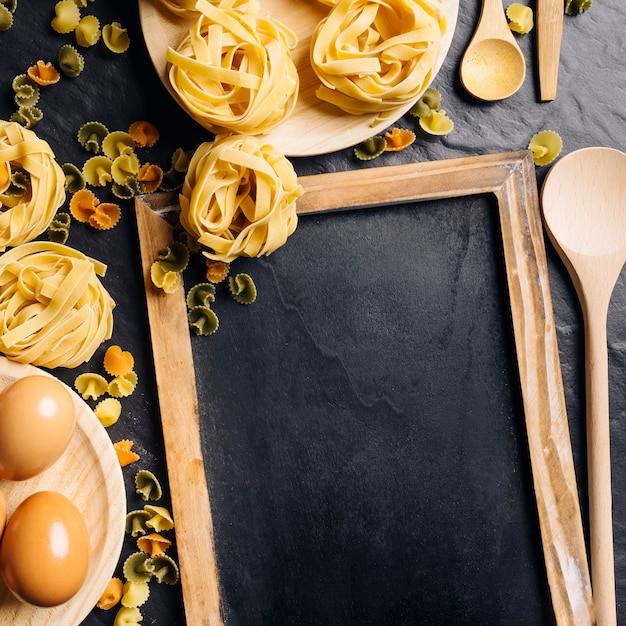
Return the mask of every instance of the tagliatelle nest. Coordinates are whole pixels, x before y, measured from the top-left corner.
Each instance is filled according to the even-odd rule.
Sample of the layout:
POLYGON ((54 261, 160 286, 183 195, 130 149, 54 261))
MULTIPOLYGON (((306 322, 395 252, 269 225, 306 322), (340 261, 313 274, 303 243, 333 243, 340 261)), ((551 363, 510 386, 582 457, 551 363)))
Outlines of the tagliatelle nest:
POLYGON ((0 164, 9 174, 9 178, 4 180, 4 184, 0 184, 0 251, 29 241, 45 231, 54 217, 57 210, 65 201, 65 192, 64 187, 65 177, 61 166, 56 162, 54 153, 48 143, 40 138, 32 131, 15 122, 0 121, 0 164), (24 183, 22 191, 13 188, 16 174, 20 175, 24 183))
POLYGON ((169 82, 189 113, 221 132, 225 129, 235 133, 266 134, 292 113, 296 104, 299 86, 299 75, 290 54, 297 42, 296 35, 276 19, 259 17, 259 4, 250 2, 246 9, 219 8, 204 0, 199 0, 194 7, 202 13, 176 50, 169 48, 166 57, 169 64, 169 82))
POLYGON ((296 200, 304 193, 292 165, 286 158, 269 144, 257 138, 238 135, 221 135, 213 141, 201 144, 192 157, 180 196, 181 224, 206 249, 202 252, 210 259, 229 262, 240 256, 257 257, 270 254, 285 243, 297 226, 296 200))
POLYGON ((106 272, 106 266, 65 245, 49 242, 36 241, 20 245, 0 256, 0 349, 9 359, 44 367, 74 367, 90 359, 101 344, 111 337, 115 303, 97 278, 106 272))
POLYGON ((441 41, 446 29, 446 19, 440 2, 433 0, 338 0, 315 30, 311 42, 311 66, 321 83, 316 93, 319 98, 351 114, 378 114, 376 122, 383 120, 390 112, 414 100, 431 80, 440 53, 441 41))

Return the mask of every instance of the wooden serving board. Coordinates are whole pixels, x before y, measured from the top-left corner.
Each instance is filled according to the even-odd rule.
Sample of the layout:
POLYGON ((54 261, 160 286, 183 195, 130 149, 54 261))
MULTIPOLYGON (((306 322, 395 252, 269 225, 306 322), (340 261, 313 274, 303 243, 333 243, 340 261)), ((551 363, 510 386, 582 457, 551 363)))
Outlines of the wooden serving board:
MULTIPOLYGON (((545 565, 555 617, 559 626, 595 623, 584 537, 562 383, 533 160, 529 151, 517 152, 300 177, 305 192, 298 202, 299 215, 319 215, 327 212, 487 194, 496 195, 518 369, 545 565)), ((189 624, 216 624, 222 621, 219 572, 216 563, 211 506, 204 474, 190 334, 184 313, 185 297, 183 288, 169 297, 155 288, 150 282, 150 267, 160 249, 172 239, 172 227, 163 216, 175 214, 178 205, 174 195, 154 194, 136 199, 138 227, 165 442, 172 501, 176 521, 184 600, 189 624)))
MULTIPOLYGON (((265 137, 275 148, 289 156, 308 156, 324 154, 352 146, 382 131, 384 127, 373 127, 374 115, 353 116, 321 101, 314 95, 319 83, 309 63, 309 51, 311 36, 316 26, 328 11, 327 7, 316 0, 261 0, 262 12, 278 18, 298 35, 298 44, 292 55, 300 78, 300 89, 296 108, 292 115, 265 137)), ((166 53, 168 47, 176 48, 194 21, 184 19, 170 12, 154 0, 139 0, 140 17, 145 41, 150 55, 159 77, 177 102, 183 106, 170 85, 167 73, 166 53)), ((451 44, 458 16, 459 0, 442 0, 447 20, 447 30, 442 42, 440 55, 431 80, 435 78, 445 59, 451 44)), ((413 102, 398 109, 386 120, 385 125, 391 125, 409 110, 413 102)), ((204 120, 196 120, 203 126, 204 120)))
MULTIPOLYGON (((7 516, 11 515, 20 502, 36 491, 47 490, 58 491, 70 499, 83 515, 89 534, 91 549, 91 562, 87 578, 77 595, 59 607, 45 608, 36 607, 17 601, 0 580, 0 623, 39 626, 54 624, 76 626, 91 612, 114 572, 118 562, 125 533, 126 493, 121 467, 110 439, 103 426, 88 405, 70 388, 77 413, 77 427, 66 451, 50 468, 30 479, 18 482, 0 480, 0 487, 7 501, 7 516)), ((30 375, 51 376, 46 371, 26 364, 22 364, 0 357, 0 390, 19 378, 30 375)))

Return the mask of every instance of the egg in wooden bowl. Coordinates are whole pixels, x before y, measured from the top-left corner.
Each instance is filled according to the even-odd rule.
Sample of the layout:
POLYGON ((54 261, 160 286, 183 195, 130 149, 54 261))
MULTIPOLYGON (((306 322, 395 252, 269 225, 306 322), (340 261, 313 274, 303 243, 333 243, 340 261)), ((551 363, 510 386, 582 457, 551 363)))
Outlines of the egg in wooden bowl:
MULTIPOLYGON (((70 626, 79 625, 94 607, 116 568, 122 548, 126 509, 126 494, 121 468, 109 435, 91 409, 78 394, 43 370, 31 365, 18 363, 0 356, 0 393, 18 380, 30 376, 51 378, 68 392, 74 409, 75 423, 67 446, 51 464, 31 477, 20 480, 0 479, 0 489, 6 500, 7 525, 0 546, 0 568, 6 580, 0 575, 0 624, 28 624, 32 626, 55 624, 70 626), (48 570, 48 575, 56 573, 55 589, 49 590, 46 596, 33 595, 32 581, 14 578, 16 563, 22 559, 27 566, 33 552, 41 552, 52 559, 46 566, 46 558, 39 559, 39 566, 48 570), (17 524, 11 519, 28 519, 29 535, 56 531, 56 539, 46 539, 38 546, 23 539, 24 530, 16 532, 17 524), (79 575, 71 580, 70 570, 79 575)), ((61 400, 59 406, 68 406, 61 400)), ((36 432, 30 438, 38 438, 36 432)))

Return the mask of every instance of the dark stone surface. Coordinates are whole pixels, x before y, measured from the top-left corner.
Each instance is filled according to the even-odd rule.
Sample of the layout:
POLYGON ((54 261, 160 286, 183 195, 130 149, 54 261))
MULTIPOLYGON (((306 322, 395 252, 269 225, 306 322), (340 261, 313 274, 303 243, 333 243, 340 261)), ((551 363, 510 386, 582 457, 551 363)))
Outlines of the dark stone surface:
MULTIPOLYGON (((221 322, 219 332, 209 339, 193 338, 209 482, 212 495, 227 625, 286 624, 473 624, 537 626, 554 623, 542 558, 520 402, 497 222, 489 197, 303 219, 287 246, 265 260, 240 262, 238 271, 248 271, 258 284, 259 300, 253 307, 239 307, 222 293, 215 306, 221 322)), ((587 14, 565 19, 558 96, 553 103, 538 102, 534 34, 518 38, 529 68, 523 89, 506 101, 487 105, 469 98, 460 85, 457 69, 478 17, 479 2, 462 1, 450 54, 434 82, 456 127, 451 134, 366 163, 355 159, 351 148, 316 158, 292 160, 300 175, 521 149, 536 131, 551 128, 563 136, 564 154, 586 146, 626 147, 626 98, 623 9, 619 0, 599 1, 587 14)), ((136 119, 148 119, 160 127, 161 141, 140 155, 167 168, 175 148, 193 149, 209 136, 177 108, 157 78, 144 47, 136 3, 99 0, 85 9, 105 22, 118 21, 128 28, 133 42, 127 54, 113 56, 101 43, 84 51, 87 66, 82 76, 43 89, 39 105, 45 118, 33 129, 51 144, 59 162, 83 163, 87 155, 76 141, 76 131, 86 120, 100 120, 111 130, 124 130, 136 119)), ((130 509, 142 506, 131 485, 136 469, 149 468, 167 484, 132 202, 125 202, 120 225, 105 233, 74 223, 68 243, 109 265, 104 282, 117 303, 113 341, 134 353, 139 380, 137 391, 124 401, 124 416, 110 430, 111 439, 132 438, 142 462, 124 469, 130 509)), ((622 273, 611 305, 609 324, 614 521, 618 613, 626 617, 626 466, 622 452, 626 436, 626 275, 622 273)), ((551 281, 572 439, 586 524, 583 348, 581 315, 568 275, 548 245, 551 281)), ((73 38, 52 32, 53 3, 38 11, 20 1, 12 30, 0 33, 0 120, 14 112, 12 78, 40 59, 55 61, 60 46, 73 38)), ((172 626, 184 623, 180 588, 151 585, 151 597, 142 609, 144 625, 172 626)), ((80 371, 99 369, 104 346, 88 365, 54 373, 70 384, 80 371)), ((113 624, 114 612, 94 610, 84 623, 90 626, 113 624)), ((395 125, 412 128, 415 120, 407 115, 395 125)), ((549 168, 537 169, 539 185, 549 168)), ((136 549, 128 539, 123 555, 136 549)))

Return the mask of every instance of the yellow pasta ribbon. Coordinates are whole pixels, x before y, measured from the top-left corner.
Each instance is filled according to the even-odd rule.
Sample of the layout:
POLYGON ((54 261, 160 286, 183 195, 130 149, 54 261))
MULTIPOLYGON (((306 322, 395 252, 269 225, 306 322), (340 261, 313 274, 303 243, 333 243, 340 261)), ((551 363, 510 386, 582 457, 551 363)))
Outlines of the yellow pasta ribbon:
POLYGON ((285 243, 297 226, 296 201, 303 192, 291 163, 268 143, 256 138, 240 135, 220 135, 214 141, 201 144, 192 157, 179 200, 181 209, 180 219, 184 229, 206 248, 203 252, 207 258, 228 263, 239 256, 256 257, 270 254, 285 243))
POLYGON ((440 0, 339 0, 331 9, 327 17, 319 23, 312 36, 310 55, 312 68, 322 84, 316 92, 318 97, 351 114, 378 114, 375 123, 381 121, 392 111, 416 99, 431 81, 440 50, 441 41, 446 29, 446 20, 440 0))
POLYGON ((297 42, 296 35, 279 21, 258 17, 258 2, 249 2, 246 10, 215 7, 206 0, 198 0, 195 6, 201 14, 177 49, 169 48, 166 55, 169 66, 169 81, 187 110, 197 119, 219 132, 225 129, 235 133, 265 134, 290 115, 296 104, 300 78, 290 55, 297 42))
POLYGON ((16 203, 15 198, 0 193, 0 251, 4 251, 7 247, 15 246, 33 239, 46 230, 59 207, 63 204, 65 197, 64 183, 65 177, 61 166, 56 162, 54 153, 48 143, 40 138, 31 130, 25 128, 18 123, 0 121, 0 169, 6 169, 10 172, 23 171, 29 179, 29 189, 16 203))
POLYGON ((74 367, 90 359, 100 344, 112 335, 112 313, 115 303, 99 281, 98 275, 104 275, 106 266, 65 245, 51 242, 36 241, 20 245, 0 256, 0 351, 13 360, 45 367, 74 367))

